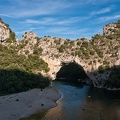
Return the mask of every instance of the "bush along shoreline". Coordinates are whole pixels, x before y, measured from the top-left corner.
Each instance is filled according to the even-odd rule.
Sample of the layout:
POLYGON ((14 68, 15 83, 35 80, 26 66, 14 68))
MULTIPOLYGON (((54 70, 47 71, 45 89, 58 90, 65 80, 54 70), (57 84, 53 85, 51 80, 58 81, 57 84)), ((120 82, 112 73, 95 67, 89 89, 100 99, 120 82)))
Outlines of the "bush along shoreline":
POLYGON ((43 75, 37 74, 29 73, 15 69, 10 69, 8 70, 0 70, 0 95, 4 95, 16 93, 29 90, 35 88, 39 88, 43 89, 47 87, 48 85, 49 87, 50 81, 49 79, 42 76, 43 75))

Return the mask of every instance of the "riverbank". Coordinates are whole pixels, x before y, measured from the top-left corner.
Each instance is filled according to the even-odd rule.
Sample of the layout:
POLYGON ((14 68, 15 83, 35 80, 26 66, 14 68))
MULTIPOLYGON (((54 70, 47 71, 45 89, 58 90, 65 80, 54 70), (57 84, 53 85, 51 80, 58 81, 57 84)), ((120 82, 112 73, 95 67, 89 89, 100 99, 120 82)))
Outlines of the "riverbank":
POLYGON ((51 88, 47 88, 42 90, 40 89, 33 89, 29 91, 25 92, 18 93, 10 95, 2 96, 0 96, 0 120, 20 120, 18 119, 26 117, 30 116, 30 115, 46 109, 49 109, 53 107, 57 106, 56 100, 58 100, 61 96, 59 92, 52 87, 51 88))

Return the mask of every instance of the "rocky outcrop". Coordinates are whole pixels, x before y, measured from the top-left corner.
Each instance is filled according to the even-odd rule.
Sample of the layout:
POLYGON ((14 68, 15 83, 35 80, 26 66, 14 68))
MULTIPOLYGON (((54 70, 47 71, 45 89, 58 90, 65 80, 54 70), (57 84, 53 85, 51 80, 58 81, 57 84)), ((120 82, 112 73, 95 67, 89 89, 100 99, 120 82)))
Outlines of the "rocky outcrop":
POLYGON ((8 24, 4 23, 0 17, 0 44, 6 45, 6 46, 10 45, 14 45, 18 44, 18 40, 17 37, 16 37, 14 32, 10 29, 8 24))
POLYGON ((1 18, 0 21, 0 43, 4 42, 5 40, 5 39, 9 38, 10 32, 9 28, 8 28, 7 24, 5 24, 2 20, 1 18))
POLYGON ((31 32, 25 32, 23 36, 22 35, 22 40, 29 41, 29 43, 34 44, 38 43, 37 42, 37 38, 38 38, 36 34, 37 33, 31 32))
POLYGON ((18 53, 19 54, 25 54, 23 55, 29 54, 33 54, 34 50, 34 47, 37 43, 38 38, 36 34, 37 33, 31 32, 25 32, 23 36, 22 37, 21 41, 19 41, 19 43, 22 47, 24 49, 20 49, 18 53))
POLYGON ((114 39, 115 38, 119 37, 120 33, 120 20, 117 21, 117 22, 110 24, 105 25, 103 28, 103 33, 105 36, 109 36, 113 35, 114 39))

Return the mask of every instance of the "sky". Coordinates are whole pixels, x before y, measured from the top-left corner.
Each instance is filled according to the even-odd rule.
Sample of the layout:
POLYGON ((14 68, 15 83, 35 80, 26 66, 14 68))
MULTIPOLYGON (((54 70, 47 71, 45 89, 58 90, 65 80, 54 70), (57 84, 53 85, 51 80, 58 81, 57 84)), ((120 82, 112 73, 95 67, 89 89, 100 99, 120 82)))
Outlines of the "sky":
POLYGON ((9 24, 13 32, 15 32, 16 35, 20 40, 25 31, 26 32, 31 31, 36 33, 38 37, 48 36, 57 37, 62 37, 62 38, 74 40, 78 38, 82 38, 84 37, 88 39, 89 39, 96 34, 100 32, 102 35, 103 33, 103 26, 106 24, 110 23, 115 22, 120 19, 120 0, 0 0, 0 16, 3 20, 5 23, 9 24))

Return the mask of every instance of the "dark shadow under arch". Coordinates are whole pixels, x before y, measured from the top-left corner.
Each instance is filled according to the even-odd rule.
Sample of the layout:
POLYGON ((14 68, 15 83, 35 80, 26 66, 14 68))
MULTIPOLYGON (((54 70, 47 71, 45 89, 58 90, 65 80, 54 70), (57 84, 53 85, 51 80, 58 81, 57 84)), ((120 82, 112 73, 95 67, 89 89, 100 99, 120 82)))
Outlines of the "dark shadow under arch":
POLYGON ((73 62, 69 63, 63 63, 61 68, 58 72, 56 76, 56 80, 70 82, 71 83, 78 84, 84 82, 84 83, 89 80, 90 81, 82 66, 78 65, 76 62, 73 62))

